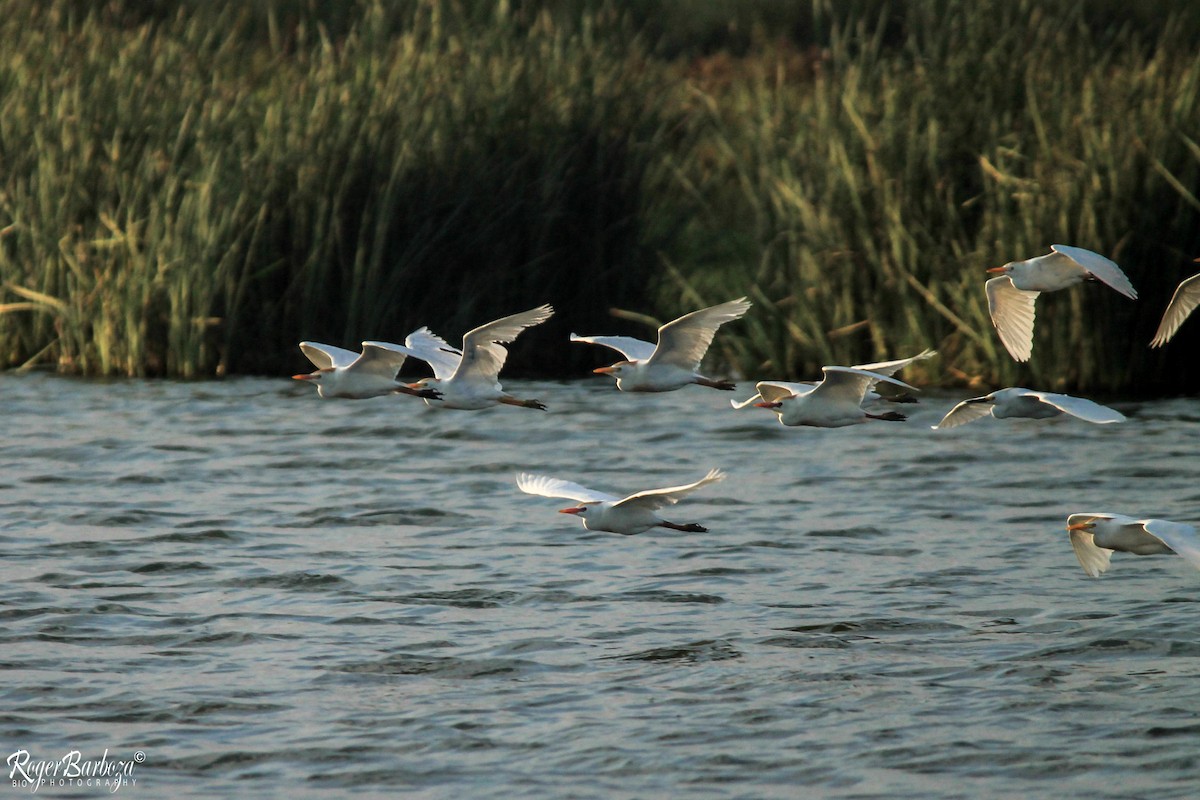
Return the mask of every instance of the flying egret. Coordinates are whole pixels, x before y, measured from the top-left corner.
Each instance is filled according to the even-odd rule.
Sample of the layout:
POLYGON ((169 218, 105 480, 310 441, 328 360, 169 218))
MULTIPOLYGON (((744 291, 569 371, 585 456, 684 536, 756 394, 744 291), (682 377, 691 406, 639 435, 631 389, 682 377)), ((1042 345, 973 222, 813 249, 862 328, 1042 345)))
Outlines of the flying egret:
POLYGON ((931 427, 936 430, 954 428, 991 414, 995 418, 1021 418, 1042 419, 1058 416, 1065 413, 1089 422, 1101 424, 1125 421, 1126 417, 1119 412, 1084 398, 1016 387, 996 391, 984 396, 964 400, 947 413, 939 423, 931 427))
POLYGON ((1020 362, 1028 361, 1032 354, 1035 302, 1040 293, 1061 290, 1086 280, 1098 280, 1131 299, 1137 299, 1137 293, 1119 266, 1109 259, 1086 249, 1064 245, 1051 245, 1052 253, 1021 261, 1015 261, 986 270, 999 275, 985 283, 991 317, 1002 342, 1014 359, 1020 362))
POLYGON ((630 392, 662 392, 676 390, 693 383, 721 390, 734 390, 734 381, 710 379, 697 372, 719 326, 743 317, 752 304, 745 297, 689 313, 660 327, 657 345, 634 338, 622 336, 586 336, 570 335, 570 341, 601 345, 621 352, 627 359, 608 366, 595 369, 595 373, 615 376, 618 390, 630 392))
POLYGON ((522 400, 504 392, 498 377, 509 352, 502 344, 514 341, 521 332, 550 318, 554 312, 551 306, 545 305, 527 311, 514 314, 478 327, 466 333, 460 352, 448 347, 422 351, 431 358, 425 358, 434 370, 434 377, 420 379, 412 386, 437 390, 443 398, 435 407, 452 409, 477 410, 500 404, 545 410, 546 406, 537 400, 522 400))
POLYGON ((1066 526, 1074 552, 1085 572, 1092 577, 1098 577, 1109 568, 1112 552, 1119 551, 1140 555, 1176 553, 1183 557, 1194 567, 1200 570, 1200 541, 1194 526, 1157 519, 1136 519, 1123 515, 1107 513, 1075 513, 1068 517, 1066 526))
POLYGON ((656 526, 687 532, 707 532, 706 528, 696 523, 680 524, 663 520, 656 512, 664 507, 677 503, 680 499, 705 485, 724 479, 725 474, 718 469, 713 469, 703 478, 691 484, 642 491, 623 498, 590 489, 569 481, 540 475, 521 473, 516 478, 518 488, 528 494, 572 500, 579 505, 561 509, 560 512, 578 516, 587 530, 604 531, 627 535, 639 534, 656 526))

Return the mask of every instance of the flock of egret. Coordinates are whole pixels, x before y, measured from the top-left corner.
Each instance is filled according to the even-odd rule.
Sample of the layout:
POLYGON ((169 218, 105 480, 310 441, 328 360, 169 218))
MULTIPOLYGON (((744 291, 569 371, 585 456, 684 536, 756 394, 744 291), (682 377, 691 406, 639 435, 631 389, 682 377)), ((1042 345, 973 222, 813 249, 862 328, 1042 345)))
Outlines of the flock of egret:
MULTIPOLYGON (((364 341, 360 353, 325 344, 301 342, 300 349, 318 369, 292 378, 315 383, 321 398, 359 399, 399 393, 420 397, 432 408, 479 410, 498 404, 545 410, 540 400, 516 398, 504 391, 498 377, 507 357, 506 344, 553 315, 552 306, 544 305, 476 327, 465 334, 459 349, 424 327, 408 334, 403 345, 378 341, 364 341), (434 374, 411 384, 396 379, 408 356, 427 362, 434 374)), ((928 350, 910 358, 851 366, 825 366, 820 382, 759 381, 753 397, 730 403, 736 410, 752 405, 774 411, 783 426, 841 427, 875 420, 905 421, 904 413, 874 410, 878 401, 913 402, 910 385, 893 376, 911 364, 937 355, 928 350)), ((618 390, 629 392, 666 392, 694 384, 721 390, 735 390, 735 382, 701 375, 700 364, 720 326, 743 317, 752 305, 745 297, 689 313, 660 327, 656 344, 625 336, 570 336, 570 341, 608 347, 625 358, 593 372, 614 376, 618 390)), ((1016 361, 1027 361, 1032 354, 1035 301, 1040 293, 1061 290, 1086 280, 1097 280, 1133 300, 1138 293, 1117 264, 1089 249, 1054 244, 1051 253, 987 270, 998 275, 985 283, 991 317, 1002 342, 1016 361)), ((639 491, 623 498, 558 478, 526 473, 517 476, 517 488, 528 494, 574 501, 575 505, 559 511, 577 516, 588 530, 634 535, 658 526, 681 531, 704 532, 704 526, 666 521, 657 512, 706 485, 724 479, 725 473, 715 468, 700 480, 685 485, 639 491)), ((1115 550, 1138 555, 1177 552, 1200 570, 1200 540, 1194 527, 1158 519, 1137 519, 1110 513, 1072 513, 1066 522, 1073 548, 1086 573, 1096 578, 1105 571, 1115 550)), ((1066 414, 1100 425, 1126 420, 1119 412, 1086 399, 1013 386, 958 403, 933 429, 953 428, 983 417, 1039 419, 1066 414)), ((1151 346, 1166 344, 1200 302, 1199 274, 1182 281, 1168 304, 1151 346)))

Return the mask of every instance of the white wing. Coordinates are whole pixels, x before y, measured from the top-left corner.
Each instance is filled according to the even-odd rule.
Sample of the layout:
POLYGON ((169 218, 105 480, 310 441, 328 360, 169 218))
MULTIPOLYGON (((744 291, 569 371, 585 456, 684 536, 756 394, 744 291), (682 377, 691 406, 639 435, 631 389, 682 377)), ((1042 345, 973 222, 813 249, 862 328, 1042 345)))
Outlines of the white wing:
POLYGON ((1017 289, 1008 275, 987 280, 985 284, 991 317, 1002 342, 1014 359, 1020 362, 1028 361, 1032 353, 1035 304, 1039 292, 1017 289))
POLYGON ((1087 399, 1061 394, 1030 390, 1026 390, 1020 394, 1024 396, 1034 397, 1043 402, 1053 406, 1064 412, 1089 422, 1102 424, 1125 421, 1126 417, 1115 410, 1099 404, 1087 399))
POLYGON ((1093 542, 1093 534, 1086 531, 1075 530, 1070 532, 1070 542, 1079 562, 1086 573, 1092 577, 1098 577, 1108 570, 1113 551, 1096 546, 1093 542))
POLYGON ((653 364, 671 364, 690 371, 697 370, 719 327, 725 323, 741 318, 748 310, 752 304, 745 297, 689 313, 659 328, 657 346, 649 362, 653 364))
POLYGON ((754 403, 762 401, 762 397, 761 394, 756 394, 743 401, 730 400, 731 407, 739 410, 754 403))
POLYGON ((407 353, 397 350, 391 343, 366 341, 362 343, 362 354, 355 363, 354 368, 355 372, 363 372, 377 375, 393 380, 406 359, 407 353))
POLYGON ((1064 245, 1050 245, 1053 251, 1067 257, 1081 267, 1098 280, 1131 299, 1137 299, 1137 293, 1128 278, 1117 264, 1109 259, 1092 251, 1082 248, 1064 245))
POLYGON ((647 361, 654 353, 656 348, 654 344, 631 337, 619 336, 581 336, 571 333, 569 339, 573 342, 581 342, 599 345, 611 348, 623 354, 628 361, 647 361))
POLYGON ((464 335, 461 360, 450 379, 474 380, 494 382, 503 366, 508 353, 501 343, 511 342, 525 329, 544 322, 553 314, 552 306, 544 305, 528 311, 517 313, 475 328, 464 335))
MULTIPOLYGON (((1089 531, 1075 530, 1069 532, 1072 547, 1084 571, 1091 577, 1098 577, 1108 569, 1113 551, 1094 544, 1094 535, 1089 531)), ((1111 520, 1123 525, 1140 524, 1128 516, 1104 512, 1087 512, 1068 515, 1067 527, 1100 519, 1111 520)))
POLYGON ((547 497, 567 499, 582 503, 592 503, 619 500, 616 496, 586 488, 578 484, 561 479, 527 473, 519 473, 516 479, 517 487, 525 493, 547 497))
POLYGON ((756 384, 758 393, 744 401, 730 401, 733 408, 740 409, 760 401, 773 402, 793 396, 801 396, 810 393, 815 387, 816 383, 797 383, 777 381, 761 381, 756 384))
POLYGON ((937 425, 931 427, 936 430, 947 429, 957 427, 988 415, 991 413, 994 403, 986 396, 965 400, 956 405, 951 411, 947 413, 937 425))
POLYGON ((312 342, 302 342, 298 345, 307 358, 319 369, 346 367, 353 363, 359 358, 361 354, 331 345, 312 342))
POLYGON ((718 469, 712 469, 705 477, 691 484, 680 486, 642 491, 621 500, 615 504, 615 508, 634 506, 655 510, 677 502, 686 495, 707 484, 725 479, 725 473, 718 469))
POLYGON ((937 352, 931 349, 927 349, 916 356, 908 358, 868 364, 852 365, 856 369, 873 372, 887 376, 891 376, 914 362, 927 359, 937 355, 937 352))
POLYGON ((764 401, 773 402, 793 396, 801 396, 811 393, 818 384, 814 382, 800 382, 764 381, 756 384, 756 388, 764 401))
POLYGON ((826 366, 823 370, 824 380, 809 392, 814 397, 820 397, 835 401, 844 401, 859 405, 870 388, 881 381, 916 391, 915 387, 891 377, 850 367, 826 366))
POLYGON ((442 380, 448 379, 457 369, 462 357, 461 351, 450 345, 438 335, 433 333, 426 327, 422 327, 406 336, 405 344, 411 355, 428 363, 433 370, 435 378, 442 380))
POLYGON ((1194 567, 1200 570, 1200 542, 1195 528, 1189 525, 1156 519, 1141 521, 1143 529, 1148 533, 1158 539, 1188 561, 1194 567))
POLYGON ((1200 303, 1200 273, 1183 281, 1177 288, 1164 313, 1154 338, 1151 343, 1151 347, 1158 347, 1168 342, 1191 313, 1200 303))

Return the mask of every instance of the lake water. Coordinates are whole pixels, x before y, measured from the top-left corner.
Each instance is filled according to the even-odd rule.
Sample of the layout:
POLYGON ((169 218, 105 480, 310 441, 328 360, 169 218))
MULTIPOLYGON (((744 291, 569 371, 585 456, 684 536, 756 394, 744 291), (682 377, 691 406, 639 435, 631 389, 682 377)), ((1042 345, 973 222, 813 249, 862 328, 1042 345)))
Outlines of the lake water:
MULTIPOLYGON (((0 438, 0 746, 42 762, 79 750, 83 759, 133 763, 117 796, 524 798, 1197 798, 1200 790, 1200 574, 1180 558, 1116 555, 1106 577, 1085 576, 1063 531, 1068 513, 1093 509, 1200 522, 1200 400, 1116 403, 1130 421, 1102 427, 1073 420, 983 420, 949 432, 928 429, 963 395, 925 396, 908 423, 875 423, 838 430, 784 429, 763 409, 730 410, 729 394, 693 387, 666 395, 621 395, 606 381, 509 383, 513 393, 543 399, 550 411, 433 412, 411 397, 334 402, 289 379, 235 379, 217 383, 101 382, 35 375, 0 377, 3 429, 0 438), (707 525, 707 534, 655 530, 633 537, 587 532, 553 500, 518 493, 513 474, 529 469, 619 493, 692 481, 717 465, 730 475, 671 509, 670 519, 707 525)), ((59 784, 42 785, 37 796, 104 796, 110 789, 59 784)), ((0 797, 25 796, 32 788, 4 783, 0 797)))

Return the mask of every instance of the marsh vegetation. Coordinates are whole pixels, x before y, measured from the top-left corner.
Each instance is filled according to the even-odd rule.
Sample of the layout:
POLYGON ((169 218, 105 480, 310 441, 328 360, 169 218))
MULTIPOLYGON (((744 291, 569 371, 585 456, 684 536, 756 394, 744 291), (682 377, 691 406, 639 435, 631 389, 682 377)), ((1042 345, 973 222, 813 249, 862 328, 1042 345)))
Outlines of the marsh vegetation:
POLYGON ((990 0, 965 4, 941 0, 768 3, 656 2, 627 11, 617 3, 331 2, 107 2, 8 0, 0 26, 0 366, 55 364, 62 371, 96 375, 287 374, 302 364, 295 342, 305 338, 347 346, 371 338, 396 340, 423 323, 451 337, 480 322, 550 301, 560 313, 513 354, 515 372, 540 368, 562 376, 584 371, 596 354, 564 344, 568 331, 646 334, 643 322, 609 315, 613 307, 666 319, 700 306, 748 294, 756 309, 712 349, 725 367, 752 377, 811 375, 824 363, 858 363, 940 349, 929 380, 1133 393, 1196 391, 1197 324, 1161 352, 1146 349, 1167 299, 1200 250, 1200 13, 1166 1, 1135 4, 990 0), (1120 262, 1141 293, 1137 303, 1088 286, 1041 301, 1035 359, 1025 367, 1008 359, 987 318, 983 268, 1042 253, 1058 241, 1094 249, 1120 262))

